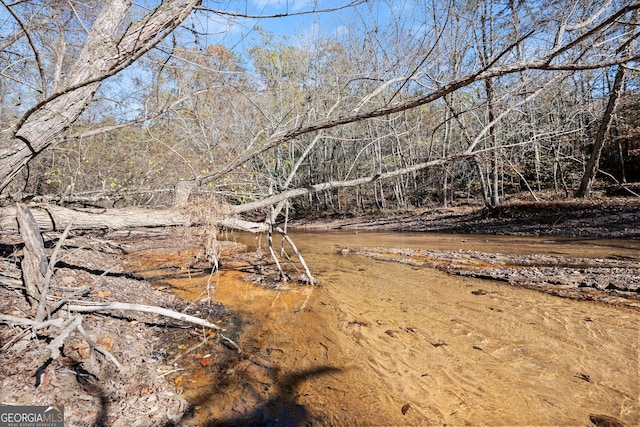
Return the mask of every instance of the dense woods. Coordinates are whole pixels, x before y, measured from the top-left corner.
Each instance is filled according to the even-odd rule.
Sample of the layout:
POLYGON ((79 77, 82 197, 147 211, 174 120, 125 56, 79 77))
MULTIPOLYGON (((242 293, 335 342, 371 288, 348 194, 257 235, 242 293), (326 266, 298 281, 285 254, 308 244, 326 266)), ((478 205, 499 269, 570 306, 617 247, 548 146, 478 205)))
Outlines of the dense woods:
POLYGON ((47 200, 113 207, 137 205, 165 206, 171 203, 173 190, 178 181, 194 181, 199 190, 235 205, 250 204, 238 211, 260 208, 292 196, 299 215, 314 210, 354 210, 448 204, 479 197, 492 208, 514 193, 549 190, 558 197, 594 195, 593 182, 620 185, 640 179, 640 142, 638 138, 638 1, 554 1, 533 2, 502 0, 440 2, 428 0, 344 2, 335 10, 308 9, 299 13, 334 14, 339 26, 330 32, 317 28, 287 38, 267 32, 233 9, 225 9, 216 2, 180 1, 149 2, 146 9, 121 0, 114 2, 3 2, 0 42, 0 175, 4 201, 46 196, 47 200), (242 47, 220 44, 203 23, 212 18, 251 23, 242 47))

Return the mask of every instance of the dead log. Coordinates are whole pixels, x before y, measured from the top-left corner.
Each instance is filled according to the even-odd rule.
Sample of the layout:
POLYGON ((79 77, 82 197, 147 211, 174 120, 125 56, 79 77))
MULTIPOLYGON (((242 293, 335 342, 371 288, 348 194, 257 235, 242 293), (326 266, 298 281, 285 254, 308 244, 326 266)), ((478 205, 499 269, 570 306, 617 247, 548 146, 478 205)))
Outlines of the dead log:
MULTIPOLYGON (((53 205, 46 204, 28 206, 41 231, 62 231, 73 218, 74 230, 105 230, 110 229, 114 230, 141 227, 156 227, 186 225, 186 218, 174 211, 153 210, 137 208, 111 209, 74 209, 53 205)), ((0 213, 0 230, 4 233, 13 233, 17 231, 17 224, 15 216, 10 213, 10 208, 1 208, 0 213)))
POLYGON ((274 228, 280 233, 285 241, 289 244, 299 260, 305 272, 305 274, 310 284, 312 285, 316 282, 311 273, 305 261, 294 242, 288 235, 285 230, 280 227, 274 228))
MULTIPOLYGON (((186 216, 177 210, 157 210, 134 207, 114 209, 70 208, 46 204, 28 206, 41 231, 58 231, 62 232, 69 222, 73 220, 74 230, 118 230, 130 228, 149 228, 194 225, 186 216)), ((268 228, 267 224, 248 221, 237 218, 221 218, 217 223, 220 227, 250 232, 265 232, 268 228)), ((18 232, 19 227, 14 208, 10 207, 0 208, 0 233, 7 234, 18 232)))
POLYGON ((36 221, 28 208, 21 204, 17 204, 14 218, 19 225, 19 230, 25 246, 24 255, 21 264, 22 276, 26 291, 26 296, 27 300, 32 307, 37 306, 41 299, 46 299, 46 295, 42 298, 45 278, 48 270, 48 261, 45 253, 44 242, 38 228, 36 221))
POLYGON ((143 312, 155 314, 194 324, 200 326, 218 330, 222 330, 219 326, 204 319, 160 307, 119 302, 81 302, 67 305, 66 309, 72 312, 84 312, 82 313, 93 312, 130 311, 143 312))

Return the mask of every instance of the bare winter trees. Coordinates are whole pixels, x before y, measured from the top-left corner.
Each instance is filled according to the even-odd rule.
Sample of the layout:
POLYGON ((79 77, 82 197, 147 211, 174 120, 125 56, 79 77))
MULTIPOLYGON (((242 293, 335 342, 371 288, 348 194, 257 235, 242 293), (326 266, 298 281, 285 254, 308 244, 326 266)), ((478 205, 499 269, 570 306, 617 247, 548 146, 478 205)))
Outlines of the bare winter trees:
POLYGON ((127 1, 70 8, 56 2, 44 7, 28 1, 5 6, 8 31, 2 33, 2 108, 6 113, 0 145, 1 187, 5 190, 31 158, 31 175, 20 175, 20 187, 31 193, 52 191, 61 195, 95 191, 135 192, 155 195, 129 199, 136 203, 159 203, 158 191, 172 187, 177 180, 189 179, 228 197, 233 204, 255 208, 290 195, 306 194, 299 206, 323 205, 329 208, 407 206, 435 199, 444 204, 456 197, 482 195, 491 207, 512 190, 534 192, 546 187, 567 193, 575 188, 583 173, 585 145, 594 140, 598 123, 607 115, 602 99, 613 93, 606 85, 610 70, 632 68, 638 56, 635 26, 639 3, 611 1, 561 3, 551 0, 534 4, 495 0, 444 3, 425 0, 401 2, 359 2, 335 33, 310 32, 303 38, 281 39, 262 31, 246 54, 215 43, 203 43, 202 29, 190 21, 181 32, 171 33, 196 12, 238 18, 242 14, 186 1, 163 2, 150 11, 134 11, 127 1), (44 150, 65 139, 59 151, 44 150))

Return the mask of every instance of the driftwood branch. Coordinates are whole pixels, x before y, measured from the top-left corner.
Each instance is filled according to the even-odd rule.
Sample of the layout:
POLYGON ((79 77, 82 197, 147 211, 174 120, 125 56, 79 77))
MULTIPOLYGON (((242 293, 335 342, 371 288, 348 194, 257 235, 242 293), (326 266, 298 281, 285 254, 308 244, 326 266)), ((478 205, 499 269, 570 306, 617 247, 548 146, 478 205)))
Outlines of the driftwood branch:
MULTIPOLYGON (((67 309, 72 312, 86 312, 109 311, 134 311, 152 313, 197 325, 221 331, 219 326, 204 319, 163 308, 154 306, 117 302, 111 302, 109 303, 95 303, 73 304, 68 305, 67 309)), ((235 349, 238 353, 242 353, 241 347, 231 339, 221 334, 219 334, 224 343, 235 349)))
MULTIPOLYGON (((170 209, 162 210, 157 210, 133 207, 118 209, 74 209, 48 204, 30 205, 28 209, 36 222, 40 231, 62 231, 72 219, 74 230, 117 230, 135 228, 146 228, 180 226, 191 225, 190 219, 179 211, 170 209)), ((268 224, 248 221, 237 218, 221 218, 215 225, 225 228, 233 229, 255 233, 260 232, 267 232, 268 224)), ((0 208, 0 233, 16 233, 19 229, 19 225, 13 208, 0 208)))
POLYGON ((204 319, 160 307, 146 305, 117 302, 108 302, 103 303, 99 302, 93 303, 85 302, 81 303, 70 304, 66 307, 69 311, 74 312, 123 311, 134 311, 152 313, 201 326, 211 328, 217 330, 222 330, 219 326, 204 319))
POLYGON ((285 241, 289 244, 299 260, 302 266, 309 281, 309 283, 313 285, 315 281, 305 261, 294 242, 288 235, 285 230, 280 227, 276 227, 276 231, 280 233, 285 241))
POLYGON ((288 281, 288 278, 282 267, 274 250, 273 247, 272 229, 270 228, 267 233, 268 241, 268 248, 271 256, 274 261, 279 272, 281 282, 285 282, 288 281))

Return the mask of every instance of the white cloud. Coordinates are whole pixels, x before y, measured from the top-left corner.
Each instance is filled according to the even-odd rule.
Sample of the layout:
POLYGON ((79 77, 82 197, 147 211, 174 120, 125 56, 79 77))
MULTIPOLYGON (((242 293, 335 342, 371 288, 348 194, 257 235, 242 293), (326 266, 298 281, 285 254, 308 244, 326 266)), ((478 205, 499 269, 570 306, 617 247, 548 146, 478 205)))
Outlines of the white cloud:
POLYGON ((301 31, 299 35, 304 44, 312 44, 319 40, 322 34, 322 29, 320 25, 316 23, 313 23, 307 27, 302 31, 301 31))
POLYGON ((335 38, 339 39, 349 34, 349 29, 347 26, 341 25, 333 29, 332 34, 335 38))

